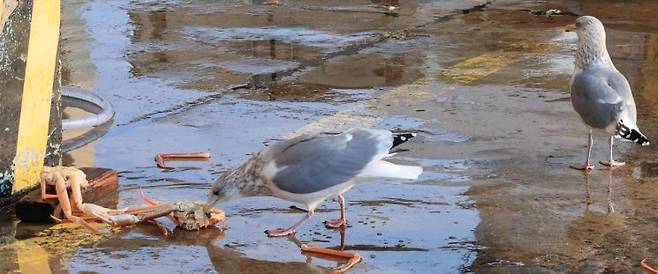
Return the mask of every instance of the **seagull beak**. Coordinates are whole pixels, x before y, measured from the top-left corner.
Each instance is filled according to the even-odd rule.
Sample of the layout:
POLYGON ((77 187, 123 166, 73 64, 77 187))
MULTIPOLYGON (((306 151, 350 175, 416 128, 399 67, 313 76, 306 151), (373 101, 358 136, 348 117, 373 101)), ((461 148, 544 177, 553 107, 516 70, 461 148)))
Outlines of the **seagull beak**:
POLYGON ((566 26, 565 25, 564 31, 567 32, 574 32, 576 29, 576 25, 574 24, 570 24, 566 26))
POLYGON ((215 196, 211 197, 210 197, 206 203, 205 207, 204 205, 204 210, 207 211, 215 206, 216 203, 219 202, 219 198, 215 196))

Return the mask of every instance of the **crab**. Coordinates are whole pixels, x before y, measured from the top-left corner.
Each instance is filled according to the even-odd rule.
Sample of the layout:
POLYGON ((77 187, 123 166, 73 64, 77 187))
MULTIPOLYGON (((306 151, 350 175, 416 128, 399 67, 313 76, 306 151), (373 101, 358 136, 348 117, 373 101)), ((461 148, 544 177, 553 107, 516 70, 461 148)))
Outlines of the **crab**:
MULTIPOLYGON (((89 184, 84 173, 80 170, 74 167, 57 166, 55 167, 44 166, 40 176, 40 181, 41 197, 43 200, 52 199, 58 199, 59 205, 67 220, 78 224, 97 234, 102 234, 99 230, 87 222, 86 219, 97 219, 114 226, 125 225, 141 221, 136 216, 128 214, 121 210, 115 210, 88 203, 83 203, 82 193, 82 189, 86 188, 89 184), (55 186, 56 194, 47 194, 47 185, 55 186), (84 214, 82 217, 73 215, 74 208, 84 214), (69 198, 68 189, 71 189, 71 199, 69 198)), ((51 215, 51 217, 57 221, 63 221, 51 215)))
MULTIPOLYGON (((225 214, 222 210, 214 208, 208 209, 206 202, 192 201, 179 201, 171 203, 160 203, 145 196, 143 190, 140 190, 141 197, 149 206, 139 208, 127 209, 126 212, 134 215, 143 220, 151 220, 162 228, 164 228, 154 219, 165 216, 175 223, 177 227, 180 227, 186 230, 199 230, 225 221, 225 214)), ((166 229, 163 230, 166 235, 166 229)))
POLYGON ((149 206, 134 208, 129 208, 121 210, 110 209, 90 203, 83 203, 82 196, 82 190, 88 186, 85 173, 74 167, 68 167, 59 166, 55 167, 45 167, 41 174, 41 199, 57 199, 66 219, 60 219, 51 215, 56 222, 65 222, 69 221, 80 225, 97 234, 102 234, 99 230, 87 222, 88 220, 101 221, 112 226, 126 226, 146 222, 157 224, 167 235, 167 229, 154 219, 165 216, 169 218, 178 226, 187 230, 198 230, 224 221, 225 213, 219 209, 206 209, 206 204, 202 202, 181 201, 172 203, 159 203, 146 197, 141 190, 142 197, 149 206), (55 186, 56 194, 47 194, 47 185, 55 186), (73 214, 74 208, 83 213, 82 217, 73 214), (72 199, 70 199, 67 188, 71 190, 72 199))

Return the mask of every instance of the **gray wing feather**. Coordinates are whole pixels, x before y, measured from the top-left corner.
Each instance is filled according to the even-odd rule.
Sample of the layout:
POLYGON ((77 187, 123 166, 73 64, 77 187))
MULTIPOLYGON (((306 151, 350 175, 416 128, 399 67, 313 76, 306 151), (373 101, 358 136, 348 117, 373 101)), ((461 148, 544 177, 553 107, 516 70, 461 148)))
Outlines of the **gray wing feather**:
MULTIPOLYGON (((575 75, 571 88, 571 99, 574 109, 578 112, 585 123, 594 128, 604 129, 616 124, 622 113, 624 105, 623 99, 615 89, 609 84, 610 76, 608 72, 597 69, 589 69, 575 75)), ((615 80, 614 84, 619 86, 623 84, 615 80)))
POLYGON ((631 88, 627 80, 621 73, 615 70, 608 73, 608 84, 612 89, 616 91, 624 103, 623 109, 624 113, 623 113, 621 118, 625 120, 625 122, 629 122, 628 120, 629 118, 634 125, 637 119, 636 107, 632 93, 631 88), (628 117, 623 117, 625 113, 628 117))
POLYGON ((338 135, 327 135, 307 136, 287 141, 276 148, 276 153, 272 155, 277 167, 281 169, 270 178, 277 187, 285 191, 298 194, 316 192, 352 180, 370 161, 382 159, 387 154, 393 140, 392 134, 388 131, 381 131, 361 129, 353 129, 338 135))

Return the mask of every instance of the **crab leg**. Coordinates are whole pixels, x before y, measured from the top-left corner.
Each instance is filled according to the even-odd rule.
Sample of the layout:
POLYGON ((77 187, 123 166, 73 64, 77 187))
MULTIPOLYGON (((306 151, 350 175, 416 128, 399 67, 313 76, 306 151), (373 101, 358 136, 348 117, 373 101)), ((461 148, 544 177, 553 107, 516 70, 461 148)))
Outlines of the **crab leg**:
MULTIPOLYGON (((144 190, 140 188, 140 194, 143 200, 148 204, 152 206, 158 206, 159 204, 159 203, 145 196, 144 190)), ((177 225, 181 224, 180 223, 178 220, 169 214, 168 214, 165 216, 177 225)))
POLYGON ((127 214, 122 214, 126 212, 116 210, 112 210, 93 204, 83 203, 83 200, 81 190, 81 182, 79 177, 72 176, 69 180, 71 188, 73 204, 87 216, 92 216, 97 218, 108 224, 115 226, 123 226, 133 224, 139 222, 139 219, 133 215, 127 214), (121 214, 123 215, 111 215, 109 214, 121 214))
MULTIPOLYGON (((71 204, 68 196, 67 189, 64 178, 58 174, 54 176, 56 176, 56 189, 58 200, 63 212, 67 219, 84 227, 96 234, 102 234, 99 230, 92 226, 83 219, 72 214, 71 204)), ((80 182, 77 180, 71 180, 71 186, 73 198, 73 201, 81 204, 82 198, 80 188, 80 182)))
POLYGON ((646 262, 646 258, 641 261, 640 266, 648 273, 654 274, 658 274, 658 270, 655 269, 649 266, 646 262))
POLYGON ((158 167, 167 169, 171 167, 166 166, 165 161, 165 160, 174 159, 206 159, 210 158, 210 156, 209 152, 199 152, 195 153, 180 153, 160 154, 156 154, 155 159, 156 162, 158 167))
POLYGON ((94 204, 84 203, 81 209, 87 216, 92 216, 103 221, 104 222, 113 226, 125 226, 135 224, 141 221, 137 216, 127 213, 124 211, 108 209, 94 204))
POLYGON ((46 192, 47 182, 45 177, 43 175, 40 180, 41 199, 44 200, 49 199, 53 199, 58 198, 58 195, 56 194, 47 194, 46 192))
POLYGON ((334 269, 335 272, 342 273, 348 270, 355 265, 360 262, 362 258, 359 254, 355 253, 350 253, 342 251, 324 248, 314 247, 305 244, 301 244, 301 249, 303 252, 307 252, 321 254, 340 258, 347 259, 347 263, 339 267, 334 269))

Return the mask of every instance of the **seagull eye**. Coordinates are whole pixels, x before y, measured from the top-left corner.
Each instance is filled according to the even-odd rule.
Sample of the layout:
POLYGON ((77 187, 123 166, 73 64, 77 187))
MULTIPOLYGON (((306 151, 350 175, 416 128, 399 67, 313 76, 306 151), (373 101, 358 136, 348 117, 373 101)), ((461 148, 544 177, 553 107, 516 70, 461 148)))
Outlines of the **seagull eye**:
POLYGON ((214 195, 219 196, 219 191, 217 190, 215 191, 213 191, 212 194, 214 195))

